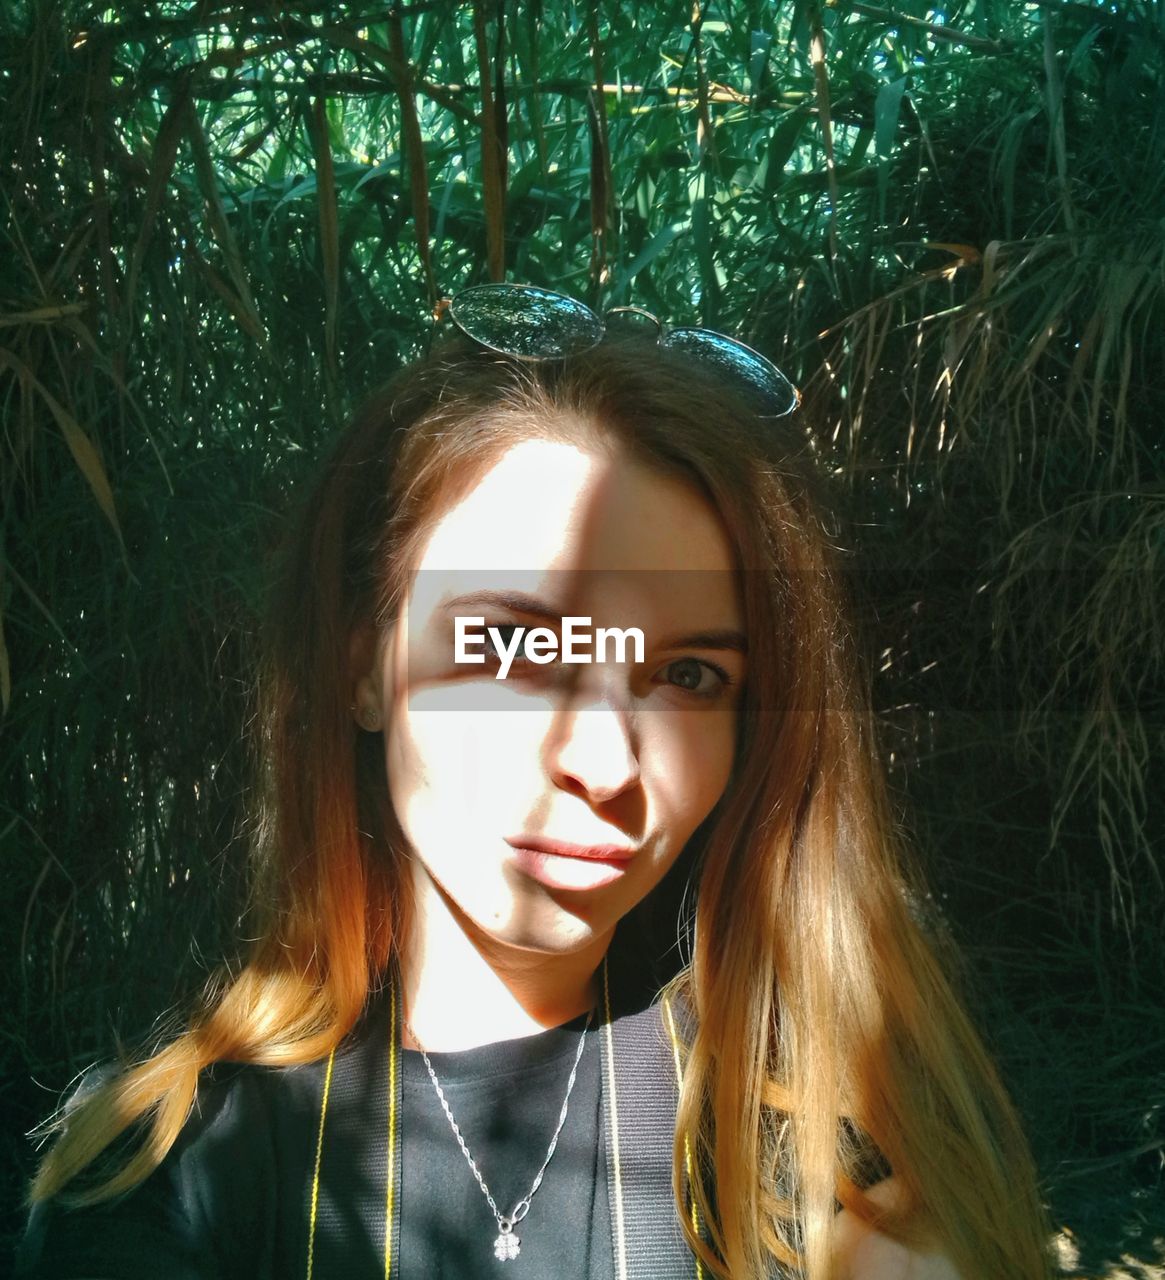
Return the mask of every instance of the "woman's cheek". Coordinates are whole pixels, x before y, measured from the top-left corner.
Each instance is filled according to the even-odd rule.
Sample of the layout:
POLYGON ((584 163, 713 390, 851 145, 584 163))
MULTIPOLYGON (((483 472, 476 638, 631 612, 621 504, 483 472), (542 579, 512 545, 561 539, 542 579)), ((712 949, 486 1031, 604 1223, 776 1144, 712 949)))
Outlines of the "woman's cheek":
POLYGON ((650 772, 658 800, 672 812, 690 835, 713 808, 724 792, 731 774, 735 744, 736 719, 732 709, 682 710, 672 713, 662 713, 648 723, 643 748, 651 751, 652 761, 650 772))

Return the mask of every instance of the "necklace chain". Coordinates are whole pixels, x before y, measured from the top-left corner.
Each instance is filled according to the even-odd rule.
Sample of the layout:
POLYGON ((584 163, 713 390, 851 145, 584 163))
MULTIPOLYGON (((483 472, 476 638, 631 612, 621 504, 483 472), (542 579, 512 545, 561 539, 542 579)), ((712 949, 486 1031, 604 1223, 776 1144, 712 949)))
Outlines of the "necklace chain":
POLYGON ((508 1216, 501 1213, 478 1166, 468 1148, 425 1048, 406 1017, 403 1022, 420 1051, 428 1073, 455 1138, 496 1220, 500 1233, 494 1245, 495 1255, 499 1260, 510 1260, 518 1255, 519 1242, 512 1229, 528 1214, 532 1199, 541 1185, 546 1170, 553 1156, 567 1115, 569 1100, 574 1087, 580 1062, 593 1015, 593 1008, 588 1014, 580 1039, 556 1126, 544 1159, 528 1191, 517 1203, 508 1216))

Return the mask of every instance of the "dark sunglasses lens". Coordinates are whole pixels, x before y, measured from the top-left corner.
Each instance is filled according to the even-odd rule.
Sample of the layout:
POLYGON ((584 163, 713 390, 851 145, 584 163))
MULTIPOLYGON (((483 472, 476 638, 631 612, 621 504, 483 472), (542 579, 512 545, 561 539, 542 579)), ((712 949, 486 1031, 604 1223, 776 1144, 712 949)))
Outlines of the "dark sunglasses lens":
POLYGON ((783 416, 796 408, 799 398, 793 384, 768 360, 742 343, 707 329, 697 328, 678 328, 670 331, 663 340, 664 345, 710 364, 727 374, 740 378, 761 393, 772 406, 772 416, 783 416))
POLYGON ((527 359, 555 359, 581 353, 597 345, 602 337, 602 322, 590 308, 564 295, 530 286, 485 285, 472 288, 456 296, 450 305, 450 313, 454 321, 471 339, 493 350, 527 359))

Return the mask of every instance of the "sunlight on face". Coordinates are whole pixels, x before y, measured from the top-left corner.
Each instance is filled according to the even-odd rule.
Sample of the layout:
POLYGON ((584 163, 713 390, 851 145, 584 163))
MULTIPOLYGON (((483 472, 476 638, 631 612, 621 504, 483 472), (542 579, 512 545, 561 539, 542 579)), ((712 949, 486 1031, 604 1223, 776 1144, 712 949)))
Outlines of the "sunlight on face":
POLYGON ((655 887, 720 797, 732 768, 738 706, 745 673, 742 615, 730 543, 714 511, 695 488, 622 457, 610 458, 566 444, 532 441, 512 447, 431 530, 407 605, 382 651, 375 677, 383 709, 389 789, 396 814, 414 852, 417 896, 423 910, 446 910, 487 946, 558 953, 576 950, 609 936, 618 920, 655 887), (622 659, 584 665, 516 663, 504 681, 496 679, 497 664, 469 666, 454 662, 454 618, 476 616, 512 637, 514 627, 557 626, 562 615, 590 617, 595 627, 638 627, 645 636, 644 662, 629 648, 622 659))

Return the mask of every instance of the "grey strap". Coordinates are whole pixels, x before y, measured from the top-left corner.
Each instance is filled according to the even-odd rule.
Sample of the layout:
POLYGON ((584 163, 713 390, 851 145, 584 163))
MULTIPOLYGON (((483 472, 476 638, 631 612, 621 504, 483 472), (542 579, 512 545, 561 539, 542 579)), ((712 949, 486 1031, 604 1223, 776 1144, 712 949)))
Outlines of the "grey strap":
POLYGON ((612 1235, 616 1280, 687 1280, 702 1273, 683 1236, 672 1188, 672 1168, 677 1096, 674 1050, 659 1004, 609 1022, 602 1028, 603 1067, 602 1098, 612 1235))

